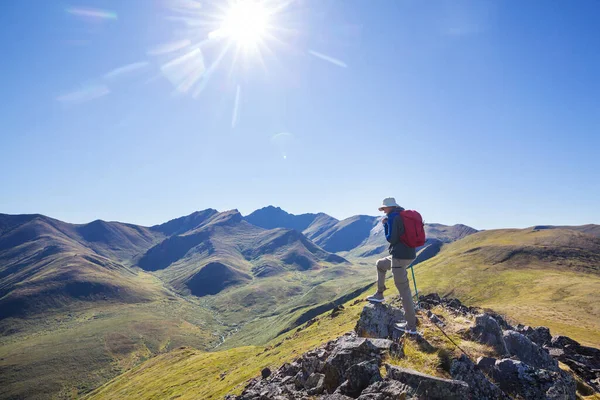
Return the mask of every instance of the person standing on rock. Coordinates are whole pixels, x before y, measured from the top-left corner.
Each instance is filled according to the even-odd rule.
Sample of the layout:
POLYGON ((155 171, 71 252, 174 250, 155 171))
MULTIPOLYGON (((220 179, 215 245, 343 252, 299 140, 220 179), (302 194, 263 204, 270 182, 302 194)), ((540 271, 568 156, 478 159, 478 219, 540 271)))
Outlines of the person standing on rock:
MULTIPOLYGON (((407 269, 416 257, 416 246, 412 247, 405 243, 405 241, 414 242, 414 237, 410 240, 405 240, 407 231, 404 220, 401 214, 405 209, 398 205, 393 197, 384 199, 379 211, 383 211, 386 215, 381 221, 384 226, 385 236, 389 244, 389 256, 378 260, 376 264, 378 274, 377 281, 377 291, 374 295, 367 297, 368 301, 380 303, 384 301, 385 281, 387 271, 392 270, 394 282, 402 301, 406 321, 400 322, 395 325, 396 329, 412 334, 417 334, 417 321, 408 278, 407 269)), ((424 242, 424 231, 416 222, 415 227, 408 227, 412 236, 422 234, 423 236, 418 242, 424 242), (416 229, 420 233, 415 234, 416 229)), ((417 215, 422 226, 422 220, 419 214, 413 211, 408 211, 417 215)))

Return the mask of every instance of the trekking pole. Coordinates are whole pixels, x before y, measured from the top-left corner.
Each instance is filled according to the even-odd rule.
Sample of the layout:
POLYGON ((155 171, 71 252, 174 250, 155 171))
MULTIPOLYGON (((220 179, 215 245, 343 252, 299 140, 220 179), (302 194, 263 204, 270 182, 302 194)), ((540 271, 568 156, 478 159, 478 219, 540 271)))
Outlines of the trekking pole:
POLYGON ((417 287, 416 282, 413 265, 412 262, 410 266, 413 280, 415 291, 417 309, 419 306, 419 302, 418 291, 417 287))

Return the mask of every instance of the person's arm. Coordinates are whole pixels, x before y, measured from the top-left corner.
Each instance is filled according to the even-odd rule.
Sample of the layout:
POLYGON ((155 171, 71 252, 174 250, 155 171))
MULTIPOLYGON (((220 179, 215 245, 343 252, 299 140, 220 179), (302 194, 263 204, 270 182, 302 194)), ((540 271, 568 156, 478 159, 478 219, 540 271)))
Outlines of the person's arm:
POLYGON ((399 214, 392 218, 388 218, 387 224, 385 226, 386 239, 391 245, 395 245, 400 241, 400 237, 404 234, 405 228, 402 219, 399 214))
POLYGON ((385 229, 386 239, 390 244, 394 245, 398 242, 398 238, 396 230, 395 222, 396 218, 392 217, 393 218, 388 218, 386 224, 384 225, 385 229))

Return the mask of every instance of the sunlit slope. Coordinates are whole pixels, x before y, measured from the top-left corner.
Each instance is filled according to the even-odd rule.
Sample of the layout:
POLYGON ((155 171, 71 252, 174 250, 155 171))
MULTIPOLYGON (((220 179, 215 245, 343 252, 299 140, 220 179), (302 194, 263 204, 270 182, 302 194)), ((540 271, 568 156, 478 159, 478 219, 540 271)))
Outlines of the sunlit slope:
POLYGON ((84 225, 72 225, 40 215, 12 216, 1 214, 0 219, 0 319, 8 317, 28 315, 53 309, 61 309, 80 302, 113 302, 130 303, 151 301, 166 295, 161 285, 151 284, 138 272, 127 267, 122 260, 151 245, 155 238, 147 229, 124 224, 99 221, 84 225))
POLYGON ((414 267, 418 286, 421 292, 437 291, 441 294, 451 294, 471 305, 491 308, 523 323, 548 326, 556 334, 565 334, 587 344, 596 346, 600 345, 600 304, 597 297, 600 292, 600 239, 580 232, 564 229, 537 230, 533 229, 505 229, 480 232, 448 245, 435 257, 414 267))
POLYGON ((266 366, 277 367, 286 362, 291 361, 306 351, 353 329, 364 304, 347 302, 344 311, 338 316, 334 318, 324 314, 317 323, 299 332, 289 332, 271 341, 266 347, 258 346, 244 346, 216 352, 203 352, 187 348, 178 350, 153 358, 140 366, 116 378, 92 393, 87 399, 163 399, 167 398, 190 399, 219 399, 231 391, 240 390, 245 381, 260 374, 260 370, 266 366))

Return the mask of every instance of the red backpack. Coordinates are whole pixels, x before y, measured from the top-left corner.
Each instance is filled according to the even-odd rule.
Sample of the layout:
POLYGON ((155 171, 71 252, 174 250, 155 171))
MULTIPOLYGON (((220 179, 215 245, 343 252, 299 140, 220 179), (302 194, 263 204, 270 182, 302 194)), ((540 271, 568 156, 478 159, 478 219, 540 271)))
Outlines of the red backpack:
POLYGON ((411 210, 400 211, 400 215, 403 221, 405 229, 405 233, 401 236, 400 240, 409 247, 416 248, 424 245, 426 240, 423 220, 421 216, 417 211, 411 210))

